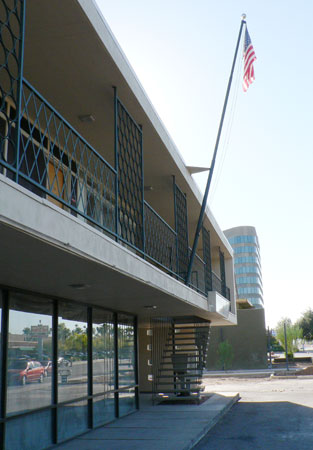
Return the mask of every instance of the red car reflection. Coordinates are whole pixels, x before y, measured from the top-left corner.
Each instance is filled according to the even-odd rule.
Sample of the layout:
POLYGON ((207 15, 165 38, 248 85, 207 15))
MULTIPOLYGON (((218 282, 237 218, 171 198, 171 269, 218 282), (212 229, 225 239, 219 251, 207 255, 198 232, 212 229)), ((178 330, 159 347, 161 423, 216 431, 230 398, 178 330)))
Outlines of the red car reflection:
POLYGON ((25 385, 27 383, 32 382, 36 382, 42 383, 44 378, 44 374, 45 368, 37 361, 20 360, 16 359, 18 360, 13 360, 9 361, 9 366, 8 373, 9 383, 25 385))

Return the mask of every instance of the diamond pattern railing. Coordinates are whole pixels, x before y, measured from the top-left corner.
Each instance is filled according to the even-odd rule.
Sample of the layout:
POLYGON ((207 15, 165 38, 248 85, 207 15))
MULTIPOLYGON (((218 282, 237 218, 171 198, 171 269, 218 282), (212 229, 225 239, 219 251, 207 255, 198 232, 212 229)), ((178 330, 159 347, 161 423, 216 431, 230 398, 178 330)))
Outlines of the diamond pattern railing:
POLYGON ((145 221, 145 252, 148 257, 172 273, 176 274, 176 261, 177 239, 177 234, 151 207, 146 201, 144 213, 145 221))
POLYGON ((110 232, 115 234, 115 188, 116 172, 65 120, 43 97, 24 79, 23 83, 20 155, 17 167, 21 184, 42 196, 46 196, 57 205, 83 217, 89 222, 98 226, 110 232))
MULTIPOLYGON (((193 270, 192 270, 190 283, 192 287, 201 293, 205 295, 207 294, 205 282, 205 266, 206 266, 203 260, 196 253, 193 265, 193 270)), ((191 252, 191 248, 189 248, 189 256, 191 252)))
POLYGON ((175 223, 175 227, 177 234, 177 272, 179 276, 183 279, 185 279, 187 273, 189 261, 188 233, 188 225, 187 202, 186 196, 179 188, 174 179, 174 201, 175 223))
POLYGON ((144 199, 143 192, 143 167, 142 144, 142 131, 118 98, 116 98, 116 108, 115 112, 116 116, 116 158, 118 169, 118 202, 119 212, 118 216, 119 224, 119 228, 118 233, 121 239, 140 251, 144 251, 144 244, 143 229, 144 231, 143 218, 144 199))
POLYGON ((15 178, 16 170, 15 171, 16 155, 8 155, 8 149, 13 148, 17 151, 18 122, 18 116, 16 112, 20 107, 21 86, 22 72, 23 49, 24 27, 24 2, 21 0, 1 0, 0 5, 0 115, 1 119, 0 128, 0 172, 11 178, 15 178), (12 104, 11 114, 8 113, 7 103, 12 104))

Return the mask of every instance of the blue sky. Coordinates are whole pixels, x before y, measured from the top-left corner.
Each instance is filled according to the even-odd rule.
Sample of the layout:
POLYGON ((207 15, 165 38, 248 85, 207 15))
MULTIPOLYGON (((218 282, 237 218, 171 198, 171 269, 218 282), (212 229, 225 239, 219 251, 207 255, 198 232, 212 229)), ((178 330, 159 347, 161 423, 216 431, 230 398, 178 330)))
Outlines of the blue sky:
MULTIPOLYGON (((241 86, 242 66, 237 65, 209 200, 209 205, 222 229, 243 225, 256 226, 261 246, 266 324, 273 328, 281 317, 288 316, 294 321, 312 304, 311 273, 313 216, 312 209, 312 170, 313 164, 311 111, 313 102, 312 77, 313 32, 312 24, 313 4, 309 1, 274 0, 270 1, 196 0, 159 0, 154 2, 139 0, 97 0, 98 5, 187 165, 206 166, 210 165, 242 14, 246 12, 248 28, 257 58, 255 65, 256 80, 244 94, 241 86)), ((196 180, 201 190, 205 189, 206 175, 197 175, 196 180)))

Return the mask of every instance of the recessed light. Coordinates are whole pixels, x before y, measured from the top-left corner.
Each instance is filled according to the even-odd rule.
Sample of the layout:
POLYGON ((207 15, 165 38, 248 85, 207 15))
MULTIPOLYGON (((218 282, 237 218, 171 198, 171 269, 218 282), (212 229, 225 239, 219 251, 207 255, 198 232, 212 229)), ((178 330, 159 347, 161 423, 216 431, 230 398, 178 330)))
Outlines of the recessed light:
POLYGON ((80 121, 86 123, 90 123, 95 121, 95 117, 94 116, 90 114, 85 114, 87 115, 79 115, 78 117, 80 121))
POLYGON ((147 305, 143 307, 146 309, 154 310, 157 309, 157 306, 155 305, 147 305))

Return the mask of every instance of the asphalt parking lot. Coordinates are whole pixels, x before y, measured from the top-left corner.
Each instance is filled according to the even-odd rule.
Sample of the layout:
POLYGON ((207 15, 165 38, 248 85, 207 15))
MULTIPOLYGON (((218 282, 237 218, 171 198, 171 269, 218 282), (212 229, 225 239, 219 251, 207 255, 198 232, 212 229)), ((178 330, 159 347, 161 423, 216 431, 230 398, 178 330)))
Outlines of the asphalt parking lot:
POLYGON ((239 391, 241 399, 207 435, 202 440, 194 449, 201 450, 207 449, 214 450, 273 450, 304 450, 313 448, 313 377, 301 377, 277 377, 255 378, 208 378, 204 380, 206 391, 222 392, 239 391))

